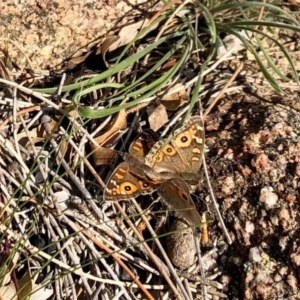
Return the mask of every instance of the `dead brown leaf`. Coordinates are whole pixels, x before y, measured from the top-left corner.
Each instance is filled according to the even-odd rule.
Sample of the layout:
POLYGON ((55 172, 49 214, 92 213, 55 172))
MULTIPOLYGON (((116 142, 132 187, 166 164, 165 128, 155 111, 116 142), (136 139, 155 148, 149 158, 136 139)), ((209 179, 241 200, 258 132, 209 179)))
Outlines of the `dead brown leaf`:
POLYGON ((85 54, 81 56, 72 58, 69 61, 69 62, 75 65, 77 65, 83 63, 92 52, 93 51, 90 51, 85 54))
MULTIPOLYGON (((136 22, 131 23, 124 27, 119 31, 118 35, 108 36, 101 45, 98 49, 96 53, 97 54, 101 53, 103 57, 103 60, 108 68, 109 64, 106 60, 105 57, 107 52, 113 51, 120 47, 127 45, 134 40, 145 24, 148 24, 149 19, 143 19, 142 21, 136 22)), ((147 34, 152 31, 158 27, 158 23, 157 25, 152 26, 150 30, 145 34, 147 34)), ((143 35, 139 37, 141 38, 146 35, 143 35)))
POLYGON ((149 116, 148 118, 150 127, 152 130, 156 132, 158 130, 168 121, 168 115, 166 111, 166 109, 164 105, 161 104, 154 108, 148 107, 147 111, 149 116))
POLYGON ((99 47, 96 53, 96 55, 100 53, 98 52, 101 52, 103 58, 104 64, 105 62, 106 67, 109 67, 109 63, 106 60, 106 55, 107 51, 111 51, 119 47, 120 47, 120 38, 121 37, 113 35, 115 36, 108 36, 104 42, 102 43, 101 47, 99 47))
MULTIPOLYGON (((71 162, 72 152, 73 154, 73 149, 69 143, 65 140, 62 140, 59 146, 59 150, 63 158, 66 162, 71 162)), ((56 161, 57 165, 59 165, 61 164, 61 160, 57 155, 56 157, 56 161)))
POLYGON ((114 120, 111 127, 110 127, 108 131, 107 131, 103 134, 95 139, 95 140, 100 146, 104 146, 110 144, 115 140, 118 135, 118 133, 122 130, 126 129, 127 125, 127 115, 125 111, 126 110, 121 110, 117 115, 114 120))
POLYGON ((33 289, 34 284, 32 281, 32 276, 29 268, 24 275, 19 281, 19 285, 20 289, 19 288, 18 294, 20 299, 26 299, 31 293, 33 289))
MULTIPOLYGON (((112 45, 109 49, 109 51, 113 51, 119 47, 129 44, 145 26, 148 22, 148 19, 144 18, 146 19, 140 20, 142 21, 132 23, 127 26, 123 27, 120 31, 118 35, 119 37, 119 42, 118 46, 117 44, 112 45)), ((152 26, 150 30, 145 34, 147 34, 157 28, 159 24, 155 24, 157 25, 152 26)), ((141 38, 145 35, 143 35, 139 37, 141 38)))
POLYGON ((176 110, 177 108, 189 100, 189 98, 187 93, 184 87, 181 83, 178 83, 170 89, 169 88, 168 95, 163 96, 161 102, 166 108, 167 110, 172 111, 176 110), (172 94, 171 92, 175 90, 179 89, 180 90, 172 94))
POLYGON ((103 165, 107 165, 111 164, 114 159, 117 155, 117 152, 111 149, 98 146, 93 145, 95 144, 90 144, 91 148, 93 152, 94 165, 97 166, 103 165))

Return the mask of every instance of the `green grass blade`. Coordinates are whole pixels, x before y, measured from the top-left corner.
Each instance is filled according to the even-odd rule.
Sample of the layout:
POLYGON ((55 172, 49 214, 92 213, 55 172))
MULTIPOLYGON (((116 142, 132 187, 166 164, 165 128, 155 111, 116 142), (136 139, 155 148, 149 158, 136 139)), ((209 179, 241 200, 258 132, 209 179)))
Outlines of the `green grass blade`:
POLYGON ((186 46, 185 50, 177 64, 175 65, 162 76, 158 79, 155 81, 155 85, 153 85, 153 88, 147 93, 137 99, 134 100, 120 106, 116 106, 100 110, 92 110, 88 108, 83 107, 79 107, 79 112, 82 117, 90 118, 92 119, 97 118, 101 118, 110 115, 119 111, 123 109, 129 108, 136 105, 140 103, 154 94, 162 88, 170 78, 172 78, 180 68, 188 56, 189 52, 189 48, 187 47, 186 46))
MULTIPOLYGON (((155 49, 156 47, 170 39, 183 35, 181 32, 177 32, 161 38, 157 41, 151 44, 144 49, 138 52, 127 59, 114 66, 114 67, 96 76, 91 79, 85 80, 78 83, 65 86, 62 89, 63 92, 79 89, 92 84, 97 83, 125 69, 155 49)), ((42 93, 55 93, 57 90, 57 88, 47 88, 45 89, 33 89, 34 91, 42 93)))

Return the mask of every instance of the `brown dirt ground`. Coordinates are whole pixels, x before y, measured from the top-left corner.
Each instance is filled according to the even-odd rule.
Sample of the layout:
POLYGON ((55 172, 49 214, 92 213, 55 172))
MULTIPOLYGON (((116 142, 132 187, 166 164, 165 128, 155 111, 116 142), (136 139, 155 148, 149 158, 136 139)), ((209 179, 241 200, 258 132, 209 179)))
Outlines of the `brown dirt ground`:
MULTIPOLYGON (((221 282, 228 283, 227 294, 230 299, 298 299, 299 293, 298 281, 300 280, 298 269, 300 260, 299 236, 300 162, 300 133, 299 112, 286 105, 259 97, 248 90, 244 90, 241 94, 228 96, 223 99, 218 107, 217 111, 210 115, 207 121, 206 142, 209 148, 207 155, 211 181, 218 201, 219 207, 233 241, 232 245, 226 246, 218 256, 218 265, 222 271, 221 282)), ((210 226, 211 242, 220 238, 220 228, 216 221, 210 226)), ((204 184, 202 195, 205 197, 207 191, 204 184)))

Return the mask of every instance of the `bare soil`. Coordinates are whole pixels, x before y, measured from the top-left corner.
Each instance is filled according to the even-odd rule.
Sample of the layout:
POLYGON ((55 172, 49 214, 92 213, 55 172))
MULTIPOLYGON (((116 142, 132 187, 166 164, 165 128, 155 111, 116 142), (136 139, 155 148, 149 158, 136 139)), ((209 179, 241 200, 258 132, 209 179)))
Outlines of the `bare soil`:
MULTIPOLYGON (((283 105, 284 97, 275 102, 258 96, 249 91, 245 90, 241 93, 227 96, 221 102, 216 111, 209 116, 206 125, 206 142, 209 149, 207 156, 207 162, 210 172, 210 177, 219 206, 221 212, 233 241, 232 245, 226 245, 218 256, 218 265, 222 271, 221 282, 227 283, 227 294, 229 299, 299 299, 299 293, 299 237, 300 163, 300 131, 299 112, 287 105, 283 105)), ((220 228, 217 222, 213 222, 210 230, 212 243, 220 238, 220 228)), ((205 186, 201 195, 205 196, 205 186)), ((299 95, 295 93, 295 101, 299 95)))

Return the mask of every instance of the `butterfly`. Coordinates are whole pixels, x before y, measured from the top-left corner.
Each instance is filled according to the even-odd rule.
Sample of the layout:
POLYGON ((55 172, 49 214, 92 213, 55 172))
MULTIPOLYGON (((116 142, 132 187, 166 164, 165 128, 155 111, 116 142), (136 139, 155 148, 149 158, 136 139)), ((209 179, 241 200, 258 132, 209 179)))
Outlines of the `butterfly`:
POLYGON ((171 139, 165 139, 157 141, 154 135, 150 135, 146 132, 137 138, 130 146, 128 158, 116 167, 106 185, 104 192, 104 200, 109 201, 117 201, 124 200, 136 197, 140 195, 149 194, 156 190, 162 199, 168 206, 174 210, 179 210, 181 215, 190 222, 194 224, 201 219, 192 202, 188 186, 186 182, 197 182, 199 179, 198 171, 201 165, 204 145, 204 131, 202 119, 198 116, 193 116, 180 128, 175 131, 171 139))

